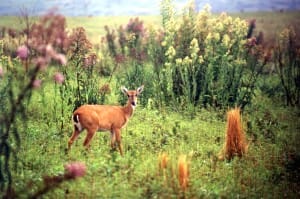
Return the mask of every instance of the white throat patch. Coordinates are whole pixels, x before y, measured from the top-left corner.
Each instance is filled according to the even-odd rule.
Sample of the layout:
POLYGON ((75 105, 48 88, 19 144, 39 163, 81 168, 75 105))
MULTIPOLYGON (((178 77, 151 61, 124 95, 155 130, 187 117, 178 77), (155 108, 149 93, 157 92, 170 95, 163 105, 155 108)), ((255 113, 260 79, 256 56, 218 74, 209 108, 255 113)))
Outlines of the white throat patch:
POLYGON ((132 109, 135 110, 136 106, 137 105, 133 105, 131 104, 132 109))

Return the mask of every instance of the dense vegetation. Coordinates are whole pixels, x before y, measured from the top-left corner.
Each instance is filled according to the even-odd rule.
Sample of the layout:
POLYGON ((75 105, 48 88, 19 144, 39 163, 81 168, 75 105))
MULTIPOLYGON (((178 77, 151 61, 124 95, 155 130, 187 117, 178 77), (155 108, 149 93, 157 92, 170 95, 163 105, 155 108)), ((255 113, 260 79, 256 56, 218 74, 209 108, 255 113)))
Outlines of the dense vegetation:
POLYGON ((180 14, 175 13, 171 0, 163 0, 161 4, 161 25, 143 22, 140 18, 131 18, 127 24, 117 27, 110 25, 103 26, 103 36, 100 42, 91 42, 85 29, 79 26, 69 30, 65 17, 53 12, 34 19, 25 14, 20 18, 23 26, 16 29, 3 26, 0 36, 0 187, 3 198, 37 198, 42 196, 46 198, 231 198, 239 197, 246 198, 295 198, 300 196, 299 187, 300 156, 299 152, 300 58, 299 32, 293 23, 278 29, 275 35, 256 31, 256 20, 248 21, 225 14, 212 15, 209 6, 196 13, 193 4, 188 4, 180 14), (125 98, 119 89, 123 85, 132 89, 145 84, 145 88, 139 99, 139 105, 122 134, 124 157, 109 148, 109 133, 99 133, 94 137, 90 150, 86 151, 82 146, 84 136, 81 135, 70 152, 66 150, 68 140, 73 130, 71 119, 72 112, 82 104, 125 104, 125 98), (241 107, 243 125, 249 145, 247 153, 240 158, 224 161, 218 158, 224 142, 226 111, 235 107, 241 107))

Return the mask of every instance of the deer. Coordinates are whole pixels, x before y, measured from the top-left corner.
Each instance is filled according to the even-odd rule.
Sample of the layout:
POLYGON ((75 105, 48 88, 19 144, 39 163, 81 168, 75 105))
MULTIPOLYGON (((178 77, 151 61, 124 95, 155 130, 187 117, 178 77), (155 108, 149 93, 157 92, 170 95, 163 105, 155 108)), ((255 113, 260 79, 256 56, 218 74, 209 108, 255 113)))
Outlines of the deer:
POLYGON ((121 141, 121 129, 124 128, 133 114, 135 109, 137 105, 137 101, 138 97, 144 88, 144 84, 135 90, 129 90, 122 85, 121 90, 127 97, 127 101, 126 105, 122 106, 112 105, 93 105, 89 104, 83 105, 76 109, 73 113, 72 118, 74 126, 74 130, 72 135, 69 139, 68 144, 68 150, 70 150, 72 144, 78 137, 80 133, 85 129, 87 133, 83 144, 86 149, 89 149, 90 143, 96 132, 101 131, 109 131, 111 136, 111 148, 114 149, 116 148, 116 143, 119 150, 121 156, 123 155, 123 151, 121 141))

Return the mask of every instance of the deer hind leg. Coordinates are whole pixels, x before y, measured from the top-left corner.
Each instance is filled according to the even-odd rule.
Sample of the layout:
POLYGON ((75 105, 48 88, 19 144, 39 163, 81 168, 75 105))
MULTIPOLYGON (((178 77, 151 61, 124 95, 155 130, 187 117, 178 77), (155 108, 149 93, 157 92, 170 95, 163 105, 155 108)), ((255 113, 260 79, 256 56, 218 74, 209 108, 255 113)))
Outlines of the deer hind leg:
POLYGON ((80 132, 76 125, 74 125, 74 131, 68 142, 68 151, 71 147, 71 146, 76 139, 77 139, 79 134, 80 134, 81 130, 80 132))
POLYGON ((90 145, 90 143, 97 130, 98 129, 87 129, 87 135, 85 139, 83 144, 86 149, 89 149, 90 145))
POLYGON ((114 150, 115 148, 115 144, 116 136, 114 130, 111 130, 111 136, 110 134, 111 138, 111 149, 114 150))

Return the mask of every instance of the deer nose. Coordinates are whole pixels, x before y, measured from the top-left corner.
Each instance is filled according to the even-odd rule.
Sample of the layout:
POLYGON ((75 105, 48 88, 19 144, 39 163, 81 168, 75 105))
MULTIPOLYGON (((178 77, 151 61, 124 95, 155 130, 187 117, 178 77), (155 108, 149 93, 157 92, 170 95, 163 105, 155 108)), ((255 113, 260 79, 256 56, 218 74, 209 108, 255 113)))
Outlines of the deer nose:
POLYGON ((131 104, 132 106, 136 106, 136 102, 134 101, 132 101, 131 104))

